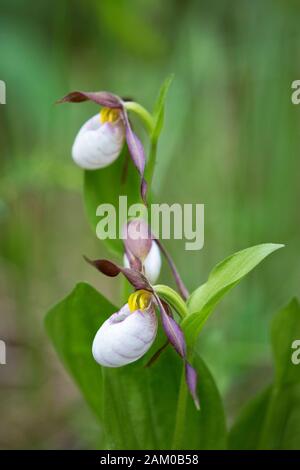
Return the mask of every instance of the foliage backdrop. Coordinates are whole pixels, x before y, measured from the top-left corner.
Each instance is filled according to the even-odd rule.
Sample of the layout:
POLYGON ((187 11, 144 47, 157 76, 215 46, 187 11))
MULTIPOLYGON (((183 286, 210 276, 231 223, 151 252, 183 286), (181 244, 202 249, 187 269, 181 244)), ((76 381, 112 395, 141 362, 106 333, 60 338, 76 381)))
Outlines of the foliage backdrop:
POLYGON ((201 202, 205 204, 205 248, 199 252, 185 252, 183 243, 176 241, 167 243, 190 289, 205 281, 212 266, 231 253, 251 245, 269 241, 287 244, 286 248, 270 259, 251 275, 219 305, 218 311, 206 325, 198 347, 214 375, 232 421, 244 402, 256 391, 269 383, 272 375, 269 327, 271 316, 293 296, 299 294, 299 125, 299 108, 290 101, 292 81, 299 78, 299 2, 275 0, 258 1, 136 0, 40 1, 2 0, 0 20, 0 79, 7 83, 7 105, 0 107, 1 157, 0 241, 1 251, 0 282, 0 336, 8 343, 8 366, 1 367, 0 382, 0 448, 99 447, 98 429, 74 386, 54 355, 43 328, 43 314, 56 298, 65 296, 79 279, 105 290, 109 298, 116 301, 115 284, 94 273, 82 260, 82 253, 105 253, 88 225, 81 198, 82 174, 70 160, 70 149, 76 130, 93 111, 93 105, 54 107, 53 102, 71 89, 108 89, 133 98, 150 107, 162 80, 172 71, 176 75, 168 96, 165 126, 160 143, 155 185, 159 200, 167 202, 201 202))

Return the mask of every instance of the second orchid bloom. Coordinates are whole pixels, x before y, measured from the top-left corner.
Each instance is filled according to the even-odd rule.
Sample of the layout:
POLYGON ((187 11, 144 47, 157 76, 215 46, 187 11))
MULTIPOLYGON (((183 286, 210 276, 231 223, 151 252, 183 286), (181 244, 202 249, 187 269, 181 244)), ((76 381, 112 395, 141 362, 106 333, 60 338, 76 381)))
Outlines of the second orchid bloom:
POLYGON ((146 354, 155 341, 158 325, 157 311, 160 315, 161 323, 169 342, 174 348, 184 362, 185 368, 186 381, 197 408, 199 408, 199 401, 197 393, 197 373, 187 360, 187 350, 183 332, 173 316, 171 306, 156 293, 155 288, 149 280, 144 264, 151 252, 151 246, 156 243, 153 239, 146 223, 140 220, 132 220, 127 226, 127 239, 125 239, 125 248, 128 266, 122 267, 108 260, 86 260, 106 276, 114 277, 121 273, 126 277, 135 290, 129 297, 127 302, 120 310, 109 317, 100 327, 94 339, 92 350, 95 360, 104 367, 119 367, 136 361, 146 354), (142 236, 133 238, 129 235, 137 232, 142 236))

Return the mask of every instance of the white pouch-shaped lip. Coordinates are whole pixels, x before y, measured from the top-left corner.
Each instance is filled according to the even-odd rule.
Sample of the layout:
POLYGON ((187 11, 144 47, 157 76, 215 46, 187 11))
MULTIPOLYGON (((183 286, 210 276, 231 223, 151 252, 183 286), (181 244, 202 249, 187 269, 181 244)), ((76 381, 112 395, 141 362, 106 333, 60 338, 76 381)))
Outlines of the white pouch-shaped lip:
POLYGON ((93 342, 92 351, 94 359, 100 364, 107 367, 119 367, 133 362, 139 359, 149 350, 155 339, 157 331, 157 318, 153 307, 143 311, 137 310, 131 313, 127 303, 118 312, 112 315, 104 322, 97 332, 93 342))
POLYGON ((120 118, 114 122, 107 122, 101 123, 99 113, 86 122, 79 131, 75 139, 72 149, 72 155, 74 162, 82 168, 91 170, 103 168, 109 165, 115 161, 121 152, 124 143, 125 133, 123 122, 120 118))
MULTIPOLYGON (((153 241, 149 252, 146 256, 143 263, 144 269, 144 273, 150 284, 155 284, 155 283, 159 276, 161 268, 161 256, 159 248, 156 243, 153 241)), ((125 252, 123 263, 124 261, 124 267, 130 268, 130 263, 125 252)))

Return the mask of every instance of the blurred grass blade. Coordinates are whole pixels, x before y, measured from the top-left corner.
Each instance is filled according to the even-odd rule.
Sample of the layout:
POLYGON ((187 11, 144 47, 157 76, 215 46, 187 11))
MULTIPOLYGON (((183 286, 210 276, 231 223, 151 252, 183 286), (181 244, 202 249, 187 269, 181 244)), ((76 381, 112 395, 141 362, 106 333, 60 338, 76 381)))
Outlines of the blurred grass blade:
POLYGON ((169 88, 174 78, 174 74, 172 74, 166 78, 161 87, 155 104, 153 113, 154 121, 154 127, 152 136, 152 140, 157 141, 162 129, 164 117, 165 102, 169 88))
POLYGON ((150 191, 151 187, 156 160, 157 148, 157 144, 163 125, 164 118, 165 102, 169 88, 172 82, 173 78, 173 74, 166 78, 160 89, 154 108, 153 115, 153 121, 154 121, 152 134, 151 136, 150 149, 149 156, 146 168, 145 178, 149 186, 150 191))
POLYGON ((207 282, 195 290, 191 295, 188 301, 189 314, 184 320, 182 324, 188 344, 193 344, 215 306, 225 294, 232 288, 247 274, 253 269, 266 257, 284 245, 268 243, 254 246, 235 253, 224 260, 215 267, 210 274, 207 282))

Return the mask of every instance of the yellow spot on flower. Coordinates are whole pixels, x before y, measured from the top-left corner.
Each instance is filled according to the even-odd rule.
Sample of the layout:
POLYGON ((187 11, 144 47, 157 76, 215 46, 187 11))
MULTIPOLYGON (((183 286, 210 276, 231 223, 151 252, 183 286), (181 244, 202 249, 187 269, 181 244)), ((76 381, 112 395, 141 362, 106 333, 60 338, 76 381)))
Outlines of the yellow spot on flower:
POLYGON ((144 311, 148 308, 151 302, 152 294, 149 292, 145 290, 138 290, 130 295, 128 299, 128 305, 131 312, 138 310, 144 311))
POLYGON ((112 123, 118 120, 119 119, 120 111, 119 109, 105 107, 101 109, 100 114, 100 120, 102 124, 108 122, 112 123))

